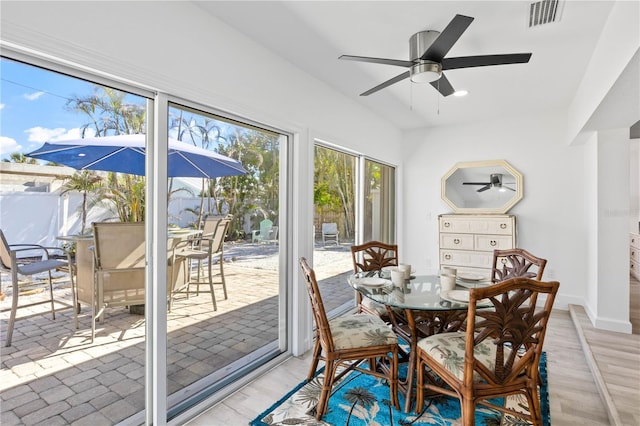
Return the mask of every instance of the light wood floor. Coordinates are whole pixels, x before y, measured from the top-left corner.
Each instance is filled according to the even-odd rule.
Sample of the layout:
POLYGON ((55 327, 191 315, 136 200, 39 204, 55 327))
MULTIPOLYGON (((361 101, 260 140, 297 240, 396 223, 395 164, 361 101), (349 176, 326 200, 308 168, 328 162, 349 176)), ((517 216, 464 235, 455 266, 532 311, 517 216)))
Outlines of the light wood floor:
POLYGON ((591 324, 582 308, 573 309, 573 315, 579 337, 583 342, 584 355, 587 361, 592 367, 594 380, 600 389, 611 424, 616 425, 640 425, 640 284, 632 277, 630 287, 630 320, 632 324, 633 334, 613 333, 595 329, 591 324))
MULTIPOLYGON (((636 280, 631 280, 631 318, 634 335, 595 330, 590 324, 582 307, 572 306, 572 312, 556 310, 552 314, 545 344, 547 354, 551 417, 552 426, 575 425, 597 426, 611 424, 628 426, 640 424, 640 286, 636 280), (603 398, 613 407, 608 409, 597 387, 601 385, 610 398, 603 398), (595 379, 590 367, 596 368, 595 379)), ((247 424, 302 380, 306 375, 309 364, 309 353, 302 357, 293 357, 230 396, 190 422, 189 426, 207 426, 247 424)))

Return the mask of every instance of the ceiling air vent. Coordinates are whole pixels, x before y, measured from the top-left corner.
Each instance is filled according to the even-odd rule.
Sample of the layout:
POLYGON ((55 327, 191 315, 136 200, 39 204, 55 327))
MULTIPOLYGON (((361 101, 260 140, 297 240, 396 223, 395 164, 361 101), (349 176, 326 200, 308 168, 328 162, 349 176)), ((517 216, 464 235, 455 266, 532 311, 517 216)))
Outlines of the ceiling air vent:
POLYGON ((558 21, 560 20, 561 13, 564 0, 544 0, 536 2, 530 4, 529 13, 529 27, 534 27, 558 21))

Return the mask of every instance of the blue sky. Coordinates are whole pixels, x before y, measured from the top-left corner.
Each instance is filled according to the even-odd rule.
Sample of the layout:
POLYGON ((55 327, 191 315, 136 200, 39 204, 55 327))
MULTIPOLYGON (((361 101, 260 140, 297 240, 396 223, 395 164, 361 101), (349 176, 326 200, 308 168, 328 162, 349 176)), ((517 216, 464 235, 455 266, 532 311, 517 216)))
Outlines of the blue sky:
MULTIPOLYGON (((34 151, 48 141, 76 139, 81 137, 80 128, 89 121, 89 117, 83 113, 67 111, 66 105, 68 100, 79 96, 83 97, 93 94, 95 84, 76 78, 7 59, 0 59, 0 160, 9 158, 12 153, 19 152, 24 154, 34 151)), ((213 120, 226 137, 248 129, 223 120, 213 120)), ((204 122, 204 116, 189 112, 185 114, 186 121, 204 122)), ((128 103, 144 104, 145 98, 129 94, 126 99, 128 103)), ((180 111, 172 107, 169 114, 177 116, 180 111)), ((176 129, 169 129, 170 137, 177 137, 176 129)), ((92 132, 86 132, 85 137, 93 136, 92 132)), ((210 149, 217 150, 214 145, 210 149)))
POLYGON ((75 96, 84 96, 92 94, 94 85, 85 81, 6 59, 0 59, 0 159, 8 158, 11 153, 16 152, 26 153, 35 150, 47 141, 54 140, 80 138, 80 125, 87 123, 88 117, 84 114, 70 112, 65 109, 66 101, 75 96))

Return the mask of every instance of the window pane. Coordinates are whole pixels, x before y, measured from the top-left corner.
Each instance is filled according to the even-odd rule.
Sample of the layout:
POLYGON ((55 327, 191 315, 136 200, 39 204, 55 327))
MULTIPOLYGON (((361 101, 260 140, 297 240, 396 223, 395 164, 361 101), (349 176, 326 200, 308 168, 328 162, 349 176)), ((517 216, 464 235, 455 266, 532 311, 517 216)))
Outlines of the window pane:
MULTIPOLYGON (((144 229, 138 226, 144 217, 145 176, 109 172, 110 165, 95 165, 95 170, 80 171, 62 165, 66 160, 88 158, 88 153, 37 160, 23 155, 39 149, 46 142, 74 141, 72 145, 80 145, 95 138, 97 144, 108 135, 141 134, 139 141, 144 149, 147 111, 145 98, 67 75, 3 58, 0 62, 2 79, 0 109, 2 158, 10 161, 1 163, 0 201, 3 232, 10 244, 33 243, 67 248, 71 252, 77 295, 78 324, 76 328, 73 309, 56 302, 55 321, 47 304, 18 309, 11 348, 3 348, 0 394, 13 396, 9 404, 3 399, 3 419, 20 419, 27 423, 117 423, 145 409, 145 333, 144 300, 145 287, 144 250, 135 241, 145 241, 144 229), (107 271, 107 263, 118 262, 113 256, 136 253, 137 259, 127 258, 129 269, 125 272, 107 271), (109 228, 95 240, 93 222, 115 225, 126 221, 127 230, 109 228), (95 324, 95 339, 91 339, 92 305, 104 310, 95 324), (115 235, 116 250, 105 248, 115 235), (20 404, 25 388, 32 395, 20 404), (94 272, 94 257, 100 267, 94 272)), ((48 300, 49 288, 45 273, 20 277, 18 303, 22 305, 48 300)), ((55 299, 73 306, 73 288, 68 267, 54 272, 53 293, 55 299)), ((0 303, 0 309, 9 308, 14 294, 10 275, 2 274, 1 290, 6 296, 0 303)), ((5 328, 9 312, 0 312, 0 320, 5 328)), ((133 160, 121 159, 118 165, 129 166, 133 160)), ((141 155, 138 160, 143 174, 145 157, 141 155)))
POLYGON ((248 124, 173 103, 169 111, 169 137, 240 162, 247 173, 237 174, 231 168, 211 178, 171 178, 169 195, 170 247, 176 248, 167 274, 173 277, 170 311, 168 315, 168 393, 175 412, 179 403, 189 405, 198 401, 187 399, 199 392, 210 393, 235 379, 234 375, 256 366, 265 359, 286 350, 285 285, 279 266, 281 254, 280 236, 282 228, 280 206, 280 157, 287 139, 283 135, 248 124))
POLYGON ((350 246, 353 245, 355 236, 356 174, 357 157, 352 155, 322 146, 315 145, 314 198, 315 211, 314 224, 314 266, 326 311, 334 315, 353 305, 353 291, 346 282, 347 277, 353 270, 350 246))
POLYGON ((395 243, 395 168, 367 159, 365 165, 363 188, 364 203, 363 204, 363 241, 375 240, 387 243, 395 243))

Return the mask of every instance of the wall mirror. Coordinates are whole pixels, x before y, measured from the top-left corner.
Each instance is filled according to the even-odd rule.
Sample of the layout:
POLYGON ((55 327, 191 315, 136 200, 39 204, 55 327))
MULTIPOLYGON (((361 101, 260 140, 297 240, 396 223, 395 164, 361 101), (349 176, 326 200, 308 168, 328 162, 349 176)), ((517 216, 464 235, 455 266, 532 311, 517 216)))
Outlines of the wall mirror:
POLYGON ((455 213, 505 213, 523 198, 523 177, 520 173, 504 160, 488 160, 490 161, 466 162, 461 162, 454 165, 442 179, 441 183, 442 199, 453 208, 455 213))

